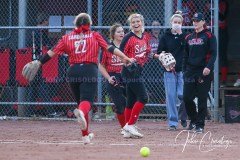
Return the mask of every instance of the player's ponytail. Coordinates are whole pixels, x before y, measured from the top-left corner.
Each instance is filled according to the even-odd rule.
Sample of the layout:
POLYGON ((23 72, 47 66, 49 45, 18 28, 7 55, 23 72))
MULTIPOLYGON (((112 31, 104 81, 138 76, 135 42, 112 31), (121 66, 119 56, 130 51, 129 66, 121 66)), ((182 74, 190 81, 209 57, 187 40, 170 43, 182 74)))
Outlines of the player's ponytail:
POLYGON ((183 23, 183 20, 182 11, 179 10, 175 12, 175 15, 174 13, 170 20, 172 23, 172 20, 176 17, 180 18, 183 23))

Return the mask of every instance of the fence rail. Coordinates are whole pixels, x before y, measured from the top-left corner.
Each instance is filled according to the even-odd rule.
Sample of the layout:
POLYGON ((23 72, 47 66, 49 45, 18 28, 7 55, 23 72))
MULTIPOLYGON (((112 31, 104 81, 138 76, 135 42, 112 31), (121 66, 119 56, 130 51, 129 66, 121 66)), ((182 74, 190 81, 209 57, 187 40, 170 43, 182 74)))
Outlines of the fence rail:
MULTIPOLYGON (((19 108, 26 107, 27 112, 24 116, 28 117, 32 114, 38 113, 44 117, 54 112, 64 112, 64 116, 68 116, 68 112, 72 110, 76 104, 67 84, 65 81, 67 68, 69 67, 67 56, 60 56, 52 63, 49 62, 47 69, 51 69, 55 76, 51 77, 43 77, 45 71, 43 67, 32 84, 27 82, 21 77, 20 68, 23 67, 23 63, 28 62, 32 60, 33 50, 33 42, 38 31, 44 31, 48 32, 47 37, 42 34, 42 39, 40 48, 45 47, 52 47, 62 35, 74 28, 72 21, 76 15, 82 12, 86 12, 91 15, 93 22, 92 30, 97 30, 107 37, 109 28, 114 22, 118 22, 122 23, 126 33, 129 28, 127 22, 127 17, 132 13, 140 13, 144 16, 146 24, 145 25, 146 31, 150 33, 155 29, 160 30, 160 36, 165 30, 170 28, 169 20, 173 13, 178 9, 183 10, 184 22, 183 30, 188 31, 194 28, 192 26, 191 18, 195 12, 201 12, 205 14, 207 25, 216 33, 218 26, 217 22, 218 18, 218 0, 147 0, 84 0, 80 1, 70 0, 67 1, 63 0, 50 1, 46 0, 2 0, 0 8, 1 12, 0 23, 0 76, 0 115, 17 116, 19 108), (158 26, 151 26, 152 21, 157 21, 162 25, 158 26), (46 20, 49 22, 46 25, 40 24, 46 20), (56 82, 49 82, 51 78, 56 82)), ((166 114, 165 93, 162 77, 163 77, 163 70, 160 64, 156 61, 151 61, 145 67, 143 72, 150 100, 142 114, 159 119, 165 119, 164 115, 166 114)), ((98 84, 98 91, 94 105, 93 112, 97 114, 101 114, 105 113, 108 106, 114 106, 106 91, 105 82, 100 74, 98 79, 102 79, 98 84)), ((215 100, 215 107, 213 111, 217 117, 218 107, 218 100, 215 100)), ((218 81, 214 81, 214 91, 217 91, 218 81)), ((218 98, 216 92, 213 96, 218 98)), ((217 74, 219 69, 216 69, 217 74)))

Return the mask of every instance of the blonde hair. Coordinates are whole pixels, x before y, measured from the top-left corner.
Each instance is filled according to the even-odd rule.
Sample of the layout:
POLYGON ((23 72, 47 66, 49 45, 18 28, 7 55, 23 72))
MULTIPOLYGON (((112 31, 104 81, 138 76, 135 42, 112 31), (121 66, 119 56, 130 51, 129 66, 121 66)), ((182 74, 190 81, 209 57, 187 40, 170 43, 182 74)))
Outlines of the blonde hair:
POLYGON ((73 22, 76 27, 78 27, 82 25, 88 24, 92 25, 92 21, 90 15, 86 13, 81 13, 75 17, 74 22, 73 22))
POLYGON ((130 24, 132 19, 135 18, 140 18, 141 21, 143 25, 142 27, 142 31, 143 33, 145 29, 144 26, 145 26, 144 22, 144 18, 141 14, 135 13, 133 14, 132 14, 129 16, 127 21, 128 21, 130 28, 131 32, 132 31, 134 30, 132 29, 130 24))
POLYGON ((183 20, 182 11, 176 11, 175 14, 174 13, 170 19, 170 22, 172 22, 172 20, 176 17, 180 18, 183 23, 183 20))

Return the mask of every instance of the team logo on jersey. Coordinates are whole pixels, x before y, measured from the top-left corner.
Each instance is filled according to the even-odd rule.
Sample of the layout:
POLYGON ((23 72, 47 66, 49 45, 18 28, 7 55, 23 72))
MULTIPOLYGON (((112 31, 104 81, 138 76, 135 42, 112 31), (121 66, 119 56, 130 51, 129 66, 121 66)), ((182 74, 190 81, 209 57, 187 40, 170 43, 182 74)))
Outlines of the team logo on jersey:
POLYGON ((144 46, 136 45, 135 46, 135 55, 136 53, 135 57, 140 58, 146 57, 145 56, 147 47, 146 44, 144 46))
POLYGON ((83 39, 90 38, 92 37, 92 33, 88 34, 82 34, 78 35, 80 34, 76 35, 71 35, 69 36, 69 40, 79 39, 83 39))
POLYGON ((196 39, 192 39, 188 41, 188 44, 191 45, 200 45, 204 44, 204 43, 203 39, 199 38, 194 38, 196 39))
POLYGON ((124 64, 122 63, 120 58, 118 56, 114 55, 112 55, 111 64, 111 65, 115 66, 119 66, 124 64))

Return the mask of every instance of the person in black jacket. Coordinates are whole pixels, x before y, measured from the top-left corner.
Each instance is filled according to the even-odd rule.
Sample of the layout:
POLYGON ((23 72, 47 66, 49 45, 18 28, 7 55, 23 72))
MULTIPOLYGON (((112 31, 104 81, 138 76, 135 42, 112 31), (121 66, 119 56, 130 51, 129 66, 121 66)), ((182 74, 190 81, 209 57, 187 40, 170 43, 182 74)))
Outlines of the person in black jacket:
MULTIPOLYGON (((171 17, 170 21, 172 28, 166 31, 166 32, 161 38, 158 47, 157 53, 159 53, 159 54, 163 51, 168 52, 172 54, 176 61, 176 65, 174 70, 170 71, 165 70, 164 73, 164 83, 166 95, 166 106, 168 121, 168 126, 169 126, 168 130, 176 130, 178 124, 178 110, 176 105, 177 101, 177 97, 178 98, 182 101, 183 99, 183 82, 182 65, 182 61, 184 53, 184 39, 185 35, 182 31, 181 27, 183 22, 183 18, 180 11, 178 11, 171 17)), ((187 119, 186 111, 183 103, 181 102, 180 107, 179 111, 181 111, 181 123, 183 127, 187 126, 186 118, 187 119)))
POLYGON ((206 26, 204 17, 202 13, 195 13, 193 17, 193 24, 195 31, 192 33, 187 35, 185 38, 186 45, 185 46, 185 52, 183 60, 184 84, 184 90, 183 94, 186 110, 189 117, 191 121, 189 125, 189 130, 193 130, 195 128, 196 133, 203 133, 204 128, 205 124, 205 117, 207 113, 207 101, 208 93, 210 89, 213 76, 214 63, 216 59, 216 53, 217 49, 216 38, 207 28, 206 26), (198 99, 198 109, 196 109, 196 105, 194 102, 195 97, 199 98, 198 99))

